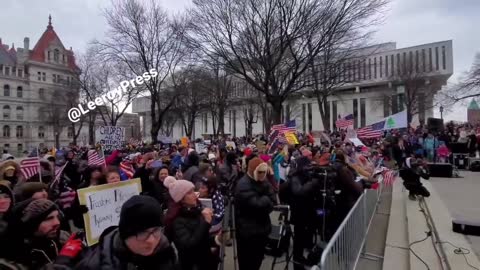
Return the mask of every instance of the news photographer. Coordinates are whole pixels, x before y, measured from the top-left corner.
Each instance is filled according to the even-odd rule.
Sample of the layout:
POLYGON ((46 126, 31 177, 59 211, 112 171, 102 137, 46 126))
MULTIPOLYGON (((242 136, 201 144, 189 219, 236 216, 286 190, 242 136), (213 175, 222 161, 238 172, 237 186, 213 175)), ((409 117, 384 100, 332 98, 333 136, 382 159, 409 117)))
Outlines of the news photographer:
POLYGON ((268 165, 259 158, 254 158, 248 162, 248 172, 239 180, 235 190, 235 211, 236 231, 238 254, 239 270, 256 270, 260 269, 264 256, 268 237, 272 228, 270 215, 276 202, 274 193, 270 183, 266 179, 268 169, 268 165))
POLYGON ((418 159, 410 157, 405 160, 404 167, 400 170, 399 175, 404 181, 403 183, 405 187, 409 192, 409 199, 416 200, 416 196, 419 195, 425 197, 429 197, 430 193, 423 185, 420 180, 420 178, 429 179, 429 174, 427 170, 423 164, 418 159))

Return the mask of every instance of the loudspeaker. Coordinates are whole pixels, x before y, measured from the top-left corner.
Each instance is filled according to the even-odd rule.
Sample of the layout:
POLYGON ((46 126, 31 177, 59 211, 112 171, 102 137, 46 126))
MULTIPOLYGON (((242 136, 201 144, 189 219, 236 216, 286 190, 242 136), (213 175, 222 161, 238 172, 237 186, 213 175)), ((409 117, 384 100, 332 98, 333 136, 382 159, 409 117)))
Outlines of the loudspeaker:
POLYGON ((453 167, 451 164, 447 163, 428 163, 428 169, 431 177, 440 177, 449 178, 453 176, 453 167))
POLYGON ((432 132, 436 133, 440 132, 444 130, 444 126, 443 119, 435 118, 428 118, 427 122, 427 126, 430 132, 432 132))
POLYGON ((460 143, 456 142, 458 143, 450 143, 450 148, 452 153, 455 154, 465 154, 469 153, 469 151, 467 147, 467 143, 460 143))
POLYGON ((459 169, 467 169, 469 165, 469 159, 467 154, 453 154, 452 156, 453 164, 459 169))
POLYGON ((480 221, 468 220, 465 218, 454 218, 452 221, 452 229, 454 232, 463 234, 467 235, 471 235, 480 236, 480 221))

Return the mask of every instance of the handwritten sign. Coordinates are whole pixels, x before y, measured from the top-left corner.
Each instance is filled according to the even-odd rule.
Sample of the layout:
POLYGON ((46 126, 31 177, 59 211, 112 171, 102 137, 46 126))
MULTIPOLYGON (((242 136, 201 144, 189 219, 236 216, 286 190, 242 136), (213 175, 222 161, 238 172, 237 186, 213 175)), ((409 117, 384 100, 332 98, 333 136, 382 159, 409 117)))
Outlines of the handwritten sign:
POLYGON ((101 144, 105 151, 111 151, 116 149, 120 149, 125 143, 125 127, 105 126, 101 126, 96 129, 96 141, 101 144))
POLYGON ((141 191, 141 183, 139 178, 116 183, 95 186, 77 190, 78 192, 79 200, 81 205, 85 205, 88 209, 88 213, 84 214, 85 229, 87 238, 87 242, 89 246, 98 243, 100 236, 105 229, 111 226, 117 226, 119 222, 121 208, 124 203, 134 195, 139 195, 141 191))

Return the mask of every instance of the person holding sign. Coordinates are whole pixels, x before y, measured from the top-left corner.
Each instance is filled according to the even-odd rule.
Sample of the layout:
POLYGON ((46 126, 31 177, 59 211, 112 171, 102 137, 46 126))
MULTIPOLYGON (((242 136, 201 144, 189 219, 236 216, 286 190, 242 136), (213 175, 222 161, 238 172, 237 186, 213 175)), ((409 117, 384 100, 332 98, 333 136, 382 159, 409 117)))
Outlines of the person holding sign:
POLYGON ((220 259, 213 254, 211 248, 215 247, 215 243, 209 232, 213 218, 213 211, 209 208, 203 208, 199 202, 198 197, 194 191, 194 185, 190 181, 184 180, 176 180, 172 177, 167 177, 163 183, 168 187, 171 198, 175 203, 169 206, 166 218, 167 235, 173 240, 178 251, 180 264, 182 270, 216 270, 220 259))
POLYGON ((135 195, 125 202, 121 208, 119 226, 109 228, 103 232, 99 243, 95 248, 85 255, 84 259, 74 268, 78 270, 96 270, 117 269, 121 270, 138 269, 152 270, 156 269, 169 270, 175 269, 176 261, 176 256, 173 248, 170 244, 167 238, 163 233, 162 212, 160 206, 156 200, 148 196, 139 195, 135 195))

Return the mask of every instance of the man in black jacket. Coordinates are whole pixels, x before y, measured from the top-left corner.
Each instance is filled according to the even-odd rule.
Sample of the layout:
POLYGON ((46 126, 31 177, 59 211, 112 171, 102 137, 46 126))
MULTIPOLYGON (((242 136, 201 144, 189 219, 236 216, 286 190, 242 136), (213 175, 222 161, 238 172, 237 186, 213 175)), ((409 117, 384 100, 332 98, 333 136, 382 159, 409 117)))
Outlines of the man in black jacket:
POLYGON ((85 259, 80 262, 75 268, 79 270, 109 270, 113 269, 124 270, 152 270, 156 269, 169 270, 176 269, 176 256, 173 248, 170 244, 167 238, 163 233, 162 220, 162 212, 158 203, 154 198, 148 196, 138 195, 132 197, 122 206, 118 228, 113 227, 104 231, 97 246, 85 255, 85 259))
POLYGON ((430 193, 423 185, 420 180, 420 178, 429 179, 429 175, 427 171, 421 166, 415 158, 407 158, 405 161, 405 165, 399 172, 400 176, 404 181, 403 183, 405 187, 409 192, 409 198, 412 200, 416 200, 416 196, 419 195, 425 197, 429 197, 430 193))
POLYGON ((254 158, 248 162, 248 171, 246 175, 238 181, 235 191, 235 213, 237 244, 240 270, 259 270, 262 263, 265 251, 265 247, 271 230, 271 226, 270 215, 276 202, 275 196, 272 188, 269 182, 265 181, 268 169, 268 165, 259 158, 254 158))

